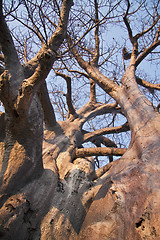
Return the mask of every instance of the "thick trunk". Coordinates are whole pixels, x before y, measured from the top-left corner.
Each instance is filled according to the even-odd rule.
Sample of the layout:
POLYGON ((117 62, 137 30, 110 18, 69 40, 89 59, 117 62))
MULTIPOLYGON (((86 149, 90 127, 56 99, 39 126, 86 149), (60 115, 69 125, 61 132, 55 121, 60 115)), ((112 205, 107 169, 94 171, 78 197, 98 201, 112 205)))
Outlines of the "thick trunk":
POLYGON ((35 111, 34 108, 36 102, 35 98, 33 104, 29 122, 18 122, 18 118, 12 119, 7 118, 5 141, 1 143, 1 152, 3 155, 1 186, 0 235, 2 239, 14 239, 18 240, 29 239, 109 239, 159 239, 160 235, 159 223, 160 219, 159 201, 160 193, 160 170, 159 166, 160 150, 159 142, 160 138, 159 133, 160 129, 159 124, 160 119, 159 114, 154 112, 153 108, 140 92, 134 81, 125 79, 125 83, 119 98, 119 102, 123 106, 123 110, 128 119, 132 134, 132 140, 129 148, 122 158, 111 163, 107 171, 100 179, 93 181, 95 172, 94 165, 92 158, 82 158, 74 159, 76 146, 80 146, 83 139, 81 133, 81 125, 76 119, 72 122, 60 122, 54 127, 54 131, 45 131, 44 136, 43 167, 42 169, 41 153, 42 125, 40 119, 41 109, 35 111), (26 128, 29 129, 26 133, 26 128))
POLYGON ((4 172, 4 176, 8 176, 7 186, 12 186, 13 189, 2 187, 0 218, 0 236, 4 239, 63 239, 76 238, 79 232, 87 211, 93 199, 93 194, 90 190, 94 183, 87 177, 93 173, 94 173, 94 165, 91 159, 77 159, 73 165, 73 150, 77 144, 76 141, 80 141, 79 130, 77 125, 65 122, 57 124, 54 132, 46 130, 44 137, 44 166, 43 173, 41 170, 41 175, 36 177, 33 170, 36 168, 39 174, 40 171, 37 166, 35 168, 34 163, 40 160, 35 155, 28 159, 28 162, 32 162, 31 164, 25 165, 25 169, 21 169, 23 158, 28 157, 26 149, 29 151, 29 157, 33 151, 31 150, 35 148, 36 141, 27 147, 26 142, 21 145, 18 141, 11 147, 14 155, 10 154, 8 162, 9 162, 16 158, 15 171, 13 164, 8 164, 8 165, 4 172), (28 183, 23 181, 23 176, 26 180, 27 175, 29 177, 28 170, 32 177, 28 183), (6 172, 8 168, 12 177, 10 179, 6 172), (64 179, 60 179, 63 175, 64 179), (22 178, 23 184, 20 182, 22 178), (2 194, 8 192, 7 195, 2 194))
MULTIPOLYGON (((35 97, 32 103, 28 119, 19 119, 17 115, 6 115, 6 134, 4 140, 2 133, 1 140, 1 183, 0 236, 3 239, 14 239, 18 240, 39 239, 66 239, 139 239, 160 239, 160 233, 159 224, 160 218, 159 193, 160 185, 159 150, 160 130, 159 123, 160 119, 159 114, 154 112, 153 108, 140 92, 135 82, 134 74, 130 70, 122 81, 123 86, 120 89, 118 101, 127 117, 132 134, 132 139, 129 148, 122 158, 111 163, 105 174, 97 180, 93 181, 95 172, 94 165, 92 158, 81 158, 75 159, 75 150, 77 146, 80 146, 83 140, 82 136, 80 119, 76 119, 72 121, 60 122, 55 126, 53 131, 46 130, 44 134, 43 167, 42 164, 42 153, 41 149, 42 139, 42 112, 39 102, 35 97)), ((3 120, 3 116, 1 116, 0 121, 3 120)))
POLYGON ((1 145, 4 152, 1 156, 1 175, 0 173, 1 184, 0 189, 2 198, 7 194, 7 196, 13 193, 18 190, 33 178, 41 174, 42 170, 42 146, 43 134, 42 121, 43 117, 42 112, 38 99, 35 97, 33 101, 28 115, 28 119, 19 118, 16 114, 12 114, 8 113, 5 114, 5 134, 4 139, 1 139, 1 145))
POLYGON ((122 81, 125 87, 122 87, 122 94, 119 95, 119 102, 123 108, 125 114, 126 114, 132 135, 132 139, 128 150, 121 159, 112 163, 112 166, 109 170, 103 177, 103 183, 95 198, 83 223, 79 239, 136 239, 160 239, 160 233, 159 225, 160 219, 160 207, 159 203, 160 191, 160 166, 159 168, 160 150, 159 142, 160 140, 160 129, 159 124, 160 118, 159 114, 154 111, 150 103, 141 93, 136 85, 134 76, 130 70, 122 81))
MULTIPOLYGON (((73 152, 76 145, 76 141, 81 141, 81 137, 80 130, 76 124, 67 122, 59 123, 55 132, 50 131, 46 131, 44 135, 44 169, 42 175, 32 180, 20 189, 15 188, 14 192, 7 196, 3 196, 4 201, 0 203, 2 207, 0 212, 1 226, 1 233, 2 239, 89 239, 159 239, 160 234, 159 227, 159 216, 160 216, 158 199, 159 199, 160 180, 159 167, 159 127, 157 123, 160 121, 158 114, 147 122, 139 131, 144 131, 144 136, 134 135, 129 149, 120 160, 113 162, 107 173, 100 179, 96 181, 92 181, 89 177, 94 173, 94 167, 91 159, 77 159, 73 162, 73 152), (139 143, 141 136, 141 148, 136 148, 139 143), (148 135, 149 130, 152 126, 152 132, 148 135), (62 167, 63 163, 66 168, 62 167)), ((22 152, 19 146, 17 149, 17 165, 21 160, 20 153, 22 152)), ((15 183, 18 184, 18 179, 15 183)))
MULTIPOLYGON (((140 145, 139 138, 134 140, 129 149, 120 160, 113 162, 112 166, 103 179, 104 183, 98 192, 83 223, 81 231, 80 239, 136 239, 159 239, 160 235, 159 223, 160 219, 160 208, 159 203, 160 191, 159 193, 160 185, 160 170, 159 166, 160 152, 159 142, 160 138, 159 133, 159 129, 157 126, 157 136, 154 129, 148 137, 148 134, 141 139, 141 145, 140 145)), ((156 122, 151 121, 150 124, 155 124, 156 122)), ((157 124, 160 119, 157 116, 157 124)))

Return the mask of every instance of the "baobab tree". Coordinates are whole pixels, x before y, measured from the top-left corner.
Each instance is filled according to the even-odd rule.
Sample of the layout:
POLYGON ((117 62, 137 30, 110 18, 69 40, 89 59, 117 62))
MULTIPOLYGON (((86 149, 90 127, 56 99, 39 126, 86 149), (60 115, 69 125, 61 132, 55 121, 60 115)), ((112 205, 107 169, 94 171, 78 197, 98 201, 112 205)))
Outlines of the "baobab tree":
MULTIPOLYGON (((160 208, 159 199, 160 180, 159 159, 160 121, 158 95, 160 87, 155 78, 150 80, 144 73, 146 66, 145 59, 158 65, 160 40, 159 11, 159 1, 139 1, 135 4, 130 1, 74 1, 70 0, 56 1, 13 1, 4 3, 0 0, 0 98, 4 108, 0 118, 0 160, 1 171, 0 180, 0 239, 128 239, 159 239, 160 208), (105 156, 105 164, 101 164, 100 156, 105 156), (51 85, 48 91, 46 82, 50 81, 51 85)), ((153 71, 157 69, 153 66, 153 71)))

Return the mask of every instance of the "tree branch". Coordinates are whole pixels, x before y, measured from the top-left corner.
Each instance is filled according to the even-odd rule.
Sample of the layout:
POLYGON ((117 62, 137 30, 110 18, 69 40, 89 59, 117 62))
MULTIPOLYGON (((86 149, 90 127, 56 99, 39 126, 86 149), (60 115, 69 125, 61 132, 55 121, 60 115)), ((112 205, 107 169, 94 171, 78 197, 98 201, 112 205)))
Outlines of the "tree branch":
POLYGON ((19 63, 18 57, 10 32, 6 23, 5 20, 3 13, 2 6, 2 0, 0 0, 0 42, 2 50, 3 53, 5 57, 6 67, 9 71, 10 68, 11 70, 13 66, 17 65, 17 63, 19 63))
MULTIPOLYGON (((28 75, 27 78, 23 82, 20 88, 17 100, 15 107, 18 115, 26 115, 30 105, 33 97, 35 93, 48 75, 56 58, 56 52, 62 43, 66 33, 69 14, 70 9, 73 4, 73 0, 63 0, 62 6, 58 25, 55 31, 51 37, 48 41, 47 46, 43 46, 40 50, 35 57, 25 64, 24 69, 26 75, 28 75)), ((54 112, 49 99, 49 96, 46 95, 46 86, 43 85, 39 93, 40 99, 44 112, 45 120, 47 124, 47 128, 52 128, 56 122, 54 112), (44 102, 48 103, 48 108, 45 109, 44 102), (51 118, 49 121, 49 114, 48 110, 53 111, 50 114, 51 118)))
POLYGON ((42 33, 40 31, 36 24, 35 24, 33 19, 30 13, 30 10, 27 5, 26 1, 23 1, 28 13, 28 17, 29 17, 32 23, 34 28, 35 28, 36 34, 40 40, 42 44, 45 44, 45 40, 42 33))
POLYGON ((66 99, 68 107, 69 113, 70 114, 75 118, 76 114, 77 115, 73 105, 72 103, 72 99, 71 94, 72 94, 71 89, 71 78, 67 75, 60 72, 56 72, 54 73, 58 76, 60 76, 66 80, 67 86, 67 90, 66 99))
POLYGON ((125 14, 123 18, 123 19, 128 31, 129 38, 132 44, 134 43, 132 30, 130 26, 129 22, 127 18, 129 11, 130 7, 130 3, 129 0, 127 0, 127 9, 125 14))
POLYGON ((156 84, 150 83, 142 79, 137 76, 136 75, 136 80, 138 84, 146 88, 151 89, 160 90, 160 84, 156 84))
POLYGON ((44 118, 45 126, 47 130, 53 130, 57 122, 56 123, 56 119, 53 107, 50 100, 46 84, 45 80, 40 86, 38 90, 38 95, 41 103, 42 109, 43 107, 44 118))
POLYGON ((69 14, 70 9, 73 4, 73 0, 63 0, 63 1, 60 14, 59 21, 58 25, 55 31, 52 35, 48 41, 47 46, 42 47, 35 57, 34 57, 29 61, 25 64, 24 68, 26 69, 26 72, 30 70, 30 76, 32 75, 34 71, 38 64, 38 62, 37 60, 42 53, 48 49, 53 51, 54 55, 53 63, 56 59, 57 55, 57 51, 62 43, 65 37, 67 29, 67 26, 69 14))
POLYGON ((97 68, 85 61, 84 60, 80 55, 75 47, 73 47, 72 41, 71 37, 67 35, 68 44, 72 53, 79 64, 82 68, 83 69, 88 73, 89 77, 93 79, 104 91, 114 98, 116 98, 118 91, 117 91, 120 87, 112 81, 107 77, 102 74, 97 68))
POLYGON ((155 42, 154 40, 154 43, 150 45, 147 49, 144 50, 142 54, 138 57, 135 63, 136 68, 137 67, 147 55, 153 51, 156 47, 160 45, 160 40, 156 40, 155 42))
POLYGON ((103 147, 99 147, 97 148, 84 148, 76 149, 75 153, 75 157, 77 158, 80 157, 97 156, 107 156, 112 155, 117 156, 121 156, 125 153, 127 149, 117 148, 111 148, 107 147, 101 148, 103 147))
POLYGON ((95 21, 96 25, 95 28, 95 34, 94 32, 95 36, 95 48, 94 55, 91 62, 94 66, 98 67, 99 53, 99 26, 98 21, 99 23, 98 12, 98 4, 97 0, 94 0, 95 10, 95 21))
MULTIPOLYGON (((115 8, 118 6, 121 1, 121 0, 118 2, 111 8, 110 9, 106 15, 105 16, 104 15, 102 19, 98 21, 86 30, 86 31, 76 42, 71 45, 70 44, 70 49, 71 49, 77 45, 78 45, 79 42, 93 29, 98 25, 100 26, 101 25, 105 23, 108 19, 107 17, 114 9, 115 8)), ((69 50, 67 50, 62 53, 64 54, 69 50)))
POLYGON ((99 168, 96 170, 94 175, 92 176, 91 177, 92 182, 93 181, 99 178, 108 171, 109 171, 112 166, 112 163, 109 163, 104 166, 100 168, 99 168))
POLYGON ((83 140, 85 141, 83 142, 87 142, 96 137, 101 135, 110 134, 124 132, 129 131, 129 127, 127 121, 126 123, 120 126, 114 127, 103 128, 95 131, 93 132, 88 133, 84 134, 83 140))
MULTIPOLYGON (((98 147, 102 146, 100 145, 102 144, 107 147, 113 147, 117 148, 117 145, 115 144, 116 143, 107 138, 103 136, 96 136, 92 138, 88 141, 90 141, 98 147)), ((83 134, 84 132, 89 133, 87 131, 83 130, 82 129, 83 134)))
POLYGON ((33 97, 42 82, 44 82, 49 73, 53 63, 53 56, 51 51, 49 55, 49 51, 45 52, 47 53, 43 52, 43 53, 39 59, 39 64, 34 73, 30 78, 23 80, 23 81, 20 88, 19 87, 19 91, 16 104, 15 105, 15 109, 18 115, 23 117, 27 115, 28 111, 29 108, 33 97))
POLYGON ((89 102, 93 104, 96 103, 96 88, 95 83, 90 77, 90 98, 89 102))
POLYGON ((146 29, 140 33, 136 34, 135 37, 137 40, 142 36, 149 32, 157 23, 159 21, 160 17, 157 17, 156 21, 154 20, 152 25, 147 29, 146 29))
POLYGON ((84 73, 86 72, 81 72, 77 70, 71 70, 67 68, 68 73, 69 72, 72 72, 77 73, 85 77, 90 80, 90 98, 89 102, 94 104, 95 102, 96 104, 96 88, 95 83, 92 79, 92 78, 89 77, 88 74, 84 73))
POLYGON ((81 124, 83 124, 90 119, 96 116, 114 112, 116 113, 121 112, 121 108, 119 107, 117 107, 117 103, 105 104, 101 104, 101 105, 97 103, 98 104, 92 104, 88 103, 77 111, 77 114, 81 116, 81 124))

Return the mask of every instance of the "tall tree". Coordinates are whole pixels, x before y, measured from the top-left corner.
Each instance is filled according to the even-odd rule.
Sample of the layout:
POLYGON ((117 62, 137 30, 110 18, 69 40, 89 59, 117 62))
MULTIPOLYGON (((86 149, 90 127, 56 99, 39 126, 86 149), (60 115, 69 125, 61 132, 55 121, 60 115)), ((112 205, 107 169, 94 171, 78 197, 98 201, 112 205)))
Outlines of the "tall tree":
POLYGON ((159 158, 160 122, 158 95, 160 87, 156 80, 150 82, 144 72, 146 65, 145 60, 152 63, 153 71, 155 62, 158 67, 160 38, 159 14, 160 6, 159 1, 138 1, 134 3, 130 1, 75 1, 73 6, 73 0, 53 1, 13 1, 4 3, 0 0, 0 96, 5 112, 1 112, 0 121, 0 165, 1 169, 0 182, 0 238, 5 239, 136 239, 159 239, 160 235, 159 222, 160 210, 159 197, 160 181, 159 158), (51 87, 47 90, 46 78, 51 81, 51 87), (105 160, 105 165, 101 163, 102 155, 105 160))

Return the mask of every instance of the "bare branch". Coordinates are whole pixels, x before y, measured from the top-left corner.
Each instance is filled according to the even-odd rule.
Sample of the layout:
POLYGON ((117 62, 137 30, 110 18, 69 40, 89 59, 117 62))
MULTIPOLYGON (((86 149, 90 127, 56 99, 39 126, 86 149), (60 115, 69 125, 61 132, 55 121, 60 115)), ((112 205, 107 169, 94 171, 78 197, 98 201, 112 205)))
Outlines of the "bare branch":
POLYGON ((95 156, 107 156, 112 155, 117 156, 121 156, 125 153, 127 149, 117 148, 111 148, 107 147, 101 148, 103 147, 100 147, 96 148, 84 148, 76 149, 75 156, 76 158, 80 157, 95 156))
POLYGON ((92 180, 95 180, 99 178, 108 171, 109 171, 112 166, 112 163, 109 163, 104 166, 100 168, 99 168, 96 170, 94 175, 92 176, 91 177, 92 180))
POLYGON ((71 70, 67 68, 68 73, 69 72, 72 72, 77 73, 85 77, 90 80, 90 98, 89 102, 94 104, 95 102, 96 104, 96 91, 95 82, 88 76, 89 75, 84 72, 81 72, 77 70, 71 70))
POLYGON ((83 124, 90 119, 96 116, 102 115, 104 114, 116 112, 115 113, 121 112, 121 108, 119 107, 117 107, 117 103, 109 104, 101 104, 101 105, 97 103, 98 104, 91 104, 89 103, 87 104, 83 107, 77 111, 78 115, 80 115, 82 119, 81 120, 81 124, 83 124))
POLYGON ((103 90, 114 98, 117 96, 117 91, 118 93, 119 86, 112 81, 107 77, 102 74, 97 68, 91 65, 82 58, 75 47, 73 47, 72 41, 71 37, 67 35, 67 38, 70 49, 75 58, 81 67, 88 73, 89 77, 93 79, 103 90))
POLYGON ((95 102, 96 104, 96 90, 95 83, 90 77, 90 100, 89 101, 94 104, 95 102))
POLYGON ((147 29, 143 31, 142 32, 135 35, 135 37, 138 41, 139 38, 147 33, 152 29, 153 29, 153 28, 157 23, 159 21, 160 17, 158 17, 155 22, 155 20, 154 20, 152 25, 147 29))
POLYGON ((156 84, 150 83, 136 76, 136 80, 138 84, 146 88, 150 89, 154 90, 152 89, 159 90, 160 90, 160 84, 156 84))
POLYGON ((97 142, 98 141, 102 144, 107 147, 113 147, 117 148, 117 146, 114 141, 110 140, 110 139, 103 136, 98 136, 93 139, 96 139, 92 141, 95 142, 93 141, 97 142))
MULTIPOLYGON (((70 7, 73 3, 73 1, 71 0, 64 0, 62 4, 61 13, 60 15, 58 27, 49 40, 48 43, 49 48, 45 46, 43 46, 35 57, 27 63, 25 65, 25 72, 29 77, 23 81, 22 85, 21 85, 15 106, 15 110, 17 111, 17 114, 22 116, 27 114, 32 99, 35 93, 38 89, 40 85, 44 82, 49 73, 56 58, 56 52, 62 43, 66 33, 70 7)), ((55 118, 53 108, 52 109, 49 105, 49 109, 52 110, 51 118, 49 121, 48 116, 49 118, 48 112, 44 111, 45 120, 47 121, 47 125, 51 124, 51 126, 47 126, 48 128, 52 128, 56 121, 55 118)), ((39 94, 43 106, 44 102, 46 100, 50 106, 50 104, 49 98, 44 91, 43 87, 41 90, 41 94, 39 94)), ((44 105, 43 108, 44 110, 44 105)))
POLYGON ((25 68, 27 72, 28 71, 30 70, 30 74, 33 74, 33 72, 37 66, 38 65, 38 61, 37 60, 44 50, 45 52, 47 48, 50 50, 52 50, 55 55, 53 61, 54 62, 57 56, 57 51, 62 43, 65 37, 67 29, 67 26, 69 14, 70 9, 73 4, 73 1, 71 0, 64 0, 62 4, 60 16, 58 25, 55 31, 52 35, 48 41, 47 46, 47 47, 46 47, 42 47, 35 57, 34 57, 29 61, 25 64, 25 68))
POLYGON ((66 80, 67 86, 67 91, 66 98, 68 107, 69 113, 70 114, 74 117, 77 115, 73 105, 72 103, 72 99, 71 94, 72 94, 71 89, 71 78, 67 75, 60 72, 56 72, 54 73, 58 76, 60 76, 66 80))
POLYGON ((124 20, 124 22, 127 28, 128 32, 129 38, 132 44, 134 43, 133 39, 133 35, 132 30, 130 26, 129 22, 127 18, 129 11, 130 7, 130 3, 129 0, 127 0, 127 9, 125 14, 123 18, 124 20))
POLYGON ((146 49, 141 53, 143 54, 139 54, 141 55, 136 59, 135 66, 137 67, 147 55, 153 51, 156 47, 160 45, 160 40, 157 40, 146 49))
POLYGON ((45 80, 40 86, 38 90, 38 95, 41 103, 42 109, 43 107, 44 118, 45 126, 47 130, 53 130, 57 122, 56 123, 56 119, 53 107, 50 100, 46 84, 45 80))
POLYGON ((45 44, 45 40, 42 34, 36 24, 35 24, 33 19, 30 13, 30 9, 29 9, 27 4, 26 1, 23 1, 27 10, 28 14, 28 16, 30 19, 32 23, 34 28, 35 28, 36 33, 40 40, 41 40, 42 44, 45 44))
POLYGON ((15 105, 15 109, 18 115, 22 116, 26 116, 31 103, 33 97, 42 82, 44 82, 52 66, 53 62, 53 56, 51 51, 49 55, 49 51, 45 52, 42 53, 41 58, 39 58, 39 65, 36 69, 34 73, 30 78, 23 80, 23 81, 19 90, 19 91, 16 104, 15 105))
MULTIPOLYGON (((107 147, 113 147, 117 148, 117 145, 111 140, 103 136, 96 136, 92 138, 87 141, 90 141, 98 147, 102 146, 100 145, 102 144, 107 147)), ((84 130, 82 130, 83 134, 85 134, 89 133, 88 131, 84 130)), ((85 142, 84 140, 83 142, 85 142)))
MULTIPOLYGON (((23 22, 25 21, 23 21, 12 14, 11 15, 13 18, 14 19, 29 29, 38 37, 40 41, 44 44, 44 41, 42 36, 38 30, 39 29, 36 30, 27 24, 23 22)), ((36 26, 35 23, 34 25, 36 26)))
MULTIPOLYGON (((89 28, 88 29, 76 42, 71 45, 70 44, 70 49, 76 46, 76 44, 77 46, 79 42, 93 29, 97 27, 98 24, 99 26, 103 24, 108 20, 107 16, 113 11, 116 6, 118 6, 121 1, 121 0, 115 4, 109 11, 105 16, 104 15, 102 19, 98 21, 89 28)), ((67 52, 68 50, 63 53, 63 54, 67 52)))
MULTIPOLYGON (((98 66, 99 54, 99 25, 97 24, 95 28, 95 48, 94 55, 91 62, 92 62, 93 65, 98 66)), ((97 0, 94 0, 95 10, 95 23, 98 23, 99 22, 98 15, 98 4, 97 0)))
POLYGON ((26 64, 27 62, 27 40, 25 40, 24 47, 24 60, 26 64))
POLYGON ((93 139, 98 136, 108 134, 110 134, 124 132, 129 131, 129 128, 128 123, 126 123, 120 126, 114 127, 112 127, 104 128, 96 130, 96 131, 84 134, 84 142, 91 141, 91 139, 93 139))
POLYGON ((7 25, 5 21, 4 14, 3 16, 2 4, 2 0, 0 2, 0 42, 2 49, 2 51, 5 57, 6 68, 9 70, 11 70, 14 65, 14 69, 18 63, 19 66, 19 62, 17 53, 14 45, 13 40, 7 25))

